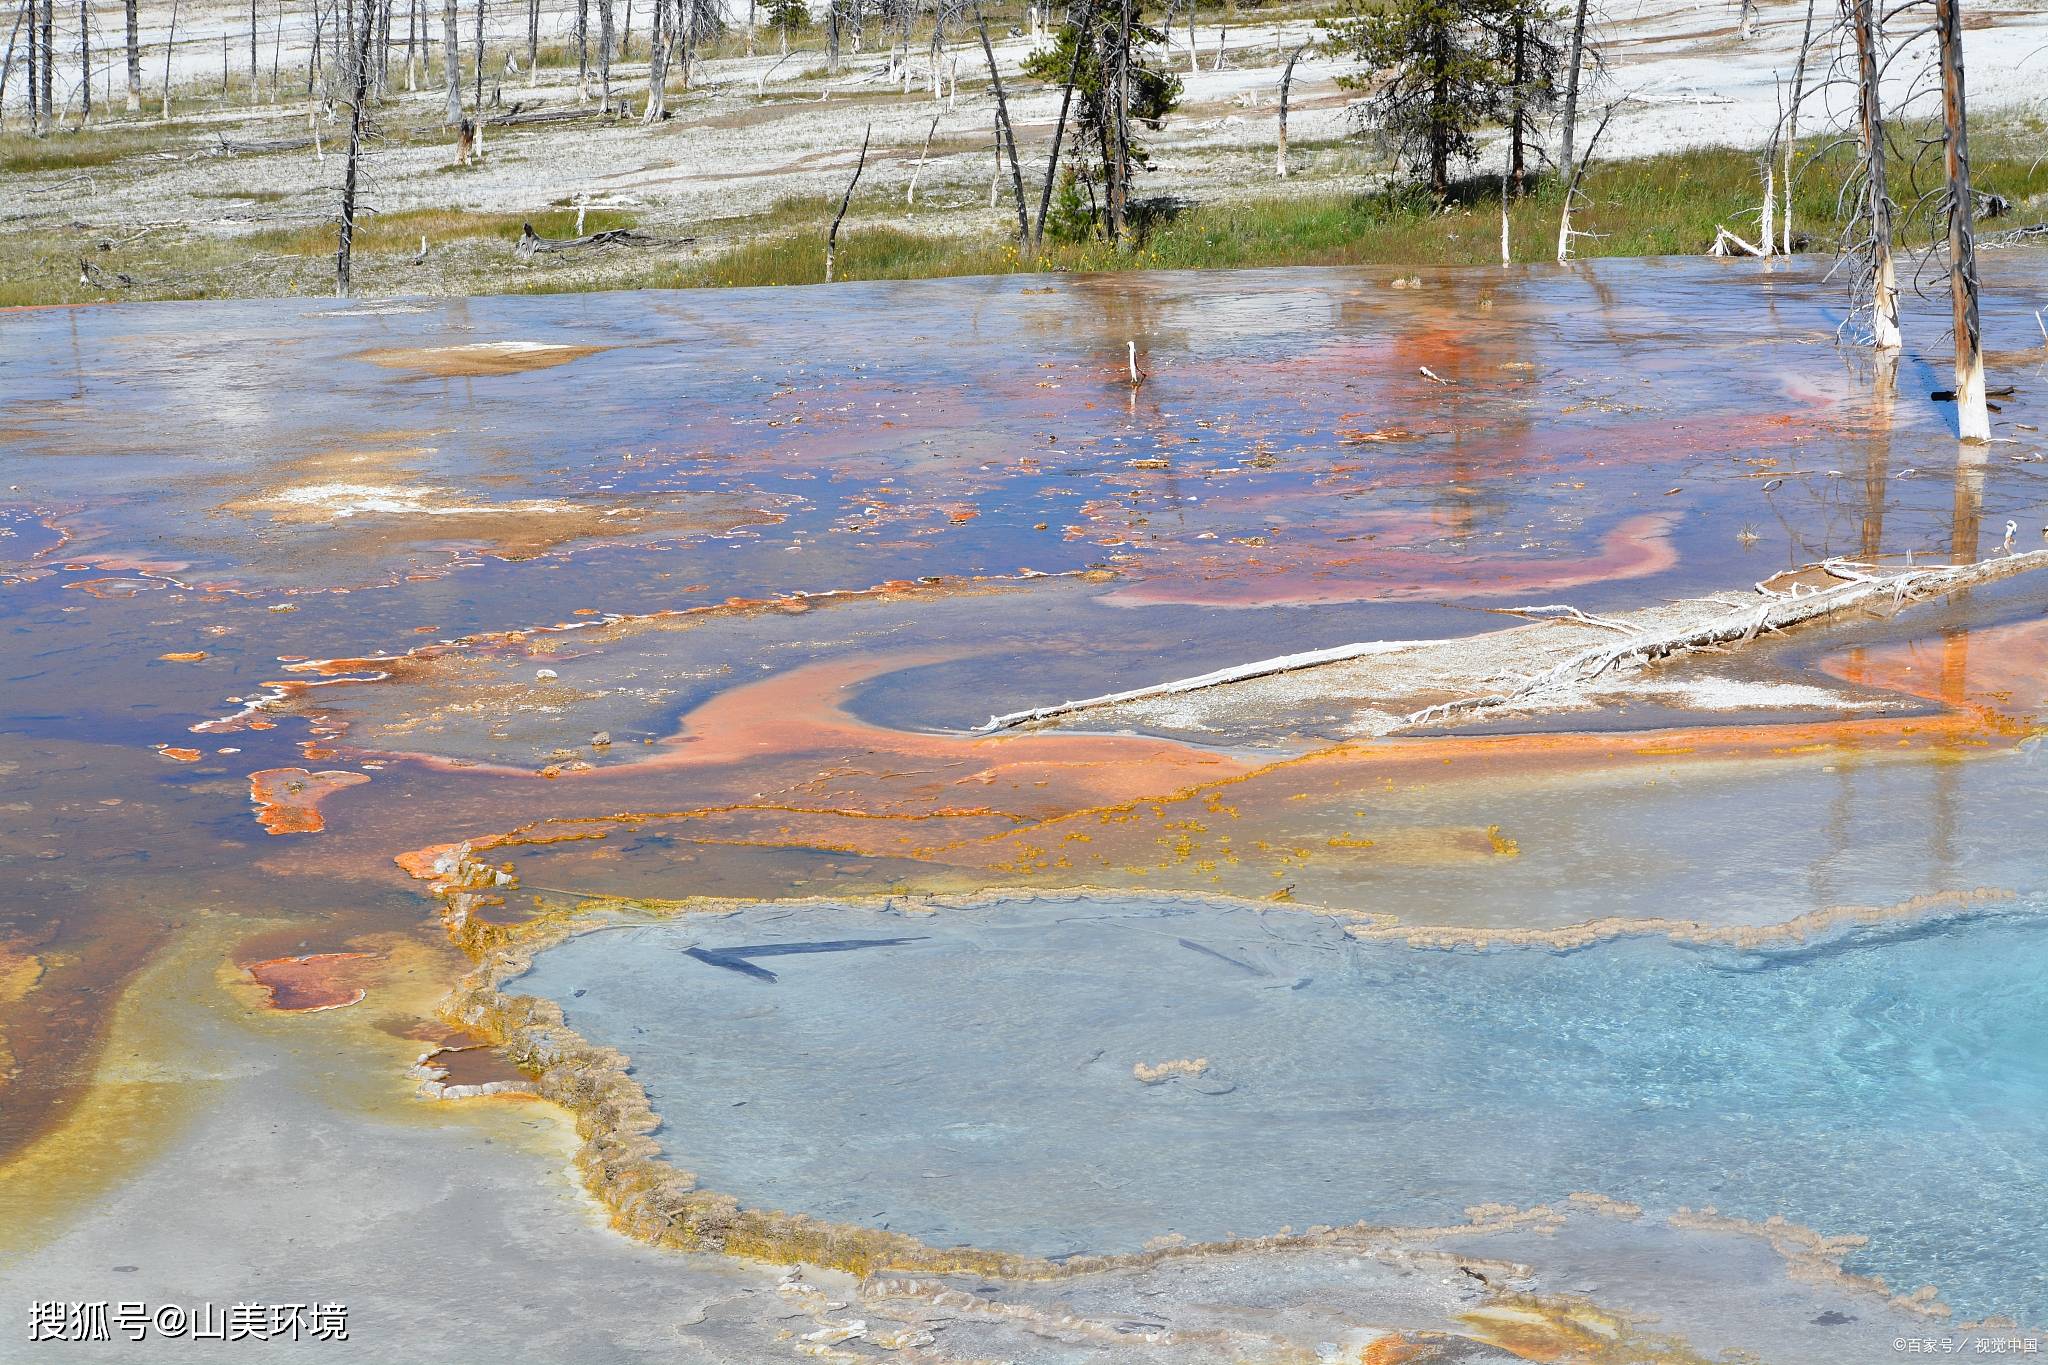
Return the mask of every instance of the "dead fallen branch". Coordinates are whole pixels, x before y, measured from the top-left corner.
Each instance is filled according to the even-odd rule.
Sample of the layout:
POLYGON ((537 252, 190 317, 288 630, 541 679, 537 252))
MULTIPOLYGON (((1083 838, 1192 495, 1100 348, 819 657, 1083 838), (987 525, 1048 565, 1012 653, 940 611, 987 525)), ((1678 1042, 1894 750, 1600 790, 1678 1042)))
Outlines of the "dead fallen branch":
MULTIPOLYGON (((1761 257, 1769 254, 1764 248, 1751 243, 1723 226, 1717 225, 1717 235, 1707 254, 1713 257, 1726 257, 1739 254, 1755 257, 1761 257)), ((1768 243, 1768 235, 1762 238, 1768 243)))
POLYGON ((217 154, 228 155, 258 154, 298 150, 314 146, 315 138, 311 136, 292 138, 241 140, 230 139, 223 135, 217 135, 218 143, 217 154))
POLYGON ((605 117, 602 111, 594 108, 571 108, 524 110, 515 105, 512 111, 492 116, 485 120, 492 128, 596 120, 605 117))
POLYGON ((537 254, 552 254, 587 249, 602 251, 619 248, 679 245, 694 242, 694 237, 672 238, 656 237, 629 229, 611 229, 567 239, 546 238, 536 233, 529 223, 523 223, 521 236, 514 250, 521 260, 530 260, 537 254))
POLYGON ((1095 708, 1194 691, 1413 647, 1413 642, 1388 642, 1374 641, 1305 652, 1234 666, 1191 678, 995 716, 976 729, 975 733, 990 733, 1095 708))
MULTIPOLYGON (((1635 621, 1599 617, 1562 603, 1502 608, 1503 613, 1617 632, 1619 637, 1571 652, 1542 673, 1515 679, 1511 690, 1457 698, 1390 718, 1384 733, 1443 723, 1458 717, 1521 708, 1533 709, 1572 704, 1586 686, 1608 674, 1626 672, 1651 661, 1698 649, 1752 640, 1761 634, 1866 607, 1929 598, 2048 565, 2048 549, 1961 565, 1892 569, 1833 558, 1788 577, 1792 586, 1780 590, 1775 579, 1756 586, 1756 601, 1731 603, 1706 597, 1674 624, 1646 624, 1655 614, 1639 613, 1635 621), (1807 586, 1798 579, 1823 574, 1826 586, 1807 586)), ((1413 651, 1417 660, 1413 692, 1441 689, 1443 680, 1425 661, 1445 640, 1361 642, 1247 663, 1190 678, 996 716, 975 731, 989 734, 1088 711, 1189 693, 1381 655, 1413 651)))
POLYGON ((1622 671, 1677 654, 1716 645, 1747 642, 1764 633, 1882 603, 1896 606, 2048 566, 2048 549, 1962 564, 1889 571, 1835 557, 1813 567, 1839 582, 1802 592, 1796 579, 1788 591, 1773 590, 1767 583, 1756 585, 1764 600, 1695 625, 1664 633, 1642 632, 1611 644, 1582 650, 1508 692, 1439 703, 1405 716, 1403 727, 1435 724, 1455 717, 1562 701, 1611 670, 1622 671))

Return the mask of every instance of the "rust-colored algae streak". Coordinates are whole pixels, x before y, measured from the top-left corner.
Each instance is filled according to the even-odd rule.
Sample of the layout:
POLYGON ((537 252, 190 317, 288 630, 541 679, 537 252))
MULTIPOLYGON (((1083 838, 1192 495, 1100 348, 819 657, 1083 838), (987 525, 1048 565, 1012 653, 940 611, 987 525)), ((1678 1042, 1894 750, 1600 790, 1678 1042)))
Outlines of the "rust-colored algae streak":
POLYGON ((1019 575, 966 576, 925 581, 891 579, 866 588, 752 598, 736 596, 715 603, 634 614, 591 612, 588 619, 530 626, 430 642, 400 653, 291 661, 285 671, 314 677, 265 681, 268 692, 245 703, 240 711, 192 726, 194 733, 216 733, 256 727, 258 714, 302 708, 320 718, 313 689, 333 685, 372 685, 388 681, 418 681, 431 666, 468 655, 517 650, 539 659, 561 637, 596 645, 613 642, 640 631, 690 629, 711 620, 748 617, 766 613, 792 615, 856 603, 1001 592, 1055 577, 1105 582, 1114 576, 1096 571, 1057 575, 1026 572, 1019 575))
POLYGON ((1362 552, 1345 547, 1297 546, 1263 560, 1181 550, 1148 562, 1143 577, 1106 595, 1107 602, 1150 605, 1172 604, 1235 608, 1320 605, 1366 600, 1413 600, 1460 596, 1487 597, 1553 593, 1580 586, 1646 577, 1671 569, 1679 560, 1668 534, 1676 518, 1659 512, 1630 518, 1603 537, 1599 552, 1565 561, 1531 556, 1449 557, 1390 543, 1362 552))
POLYGON ((383 368, 405 370, 442 377, 483 377, 515 374, 558 366, 610 348, 597 345, 510 340, 425 347, 371 349, 356 353, 355 358, 383 368))
POLYGON ((1480 1340, 1525 1360, 1555 1365, 1707 1365, 1707 1360, 1673 1337, 1644 1333, 1633 1318, 1582 1301, 1515 1294, 1499 1296, 1496 1301, 1456 1316, 1480 1340))
POLYGON ((333 792, 369 782, 369 776, 361 773, 337 770, 314 772, 298 768, 256 770, 249 775, 251 801, 257 808, 257 822, 271 834, 313 833, 324 829, 325 821, 318 808, 321 801, 333 792))
POLYGON ((249 964, 245 969, 251 978, 266 989, 271 1009, 288 1013, 308 1013, 346 1007, 361 1002, 368 994, 361 982, 369 965, 378 960, 375 954, 360 952, 333 952, 278 958, 249 964))

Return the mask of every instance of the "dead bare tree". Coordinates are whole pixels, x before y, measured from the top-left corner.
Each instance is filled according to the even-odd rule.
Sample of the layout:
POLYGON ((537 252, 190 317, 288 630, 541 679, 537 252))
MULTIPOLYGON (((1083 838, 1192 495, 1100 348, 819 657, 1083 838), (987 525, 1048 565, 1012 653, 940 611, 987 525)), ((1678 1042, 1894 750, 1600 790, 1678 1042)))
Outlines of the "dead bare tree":
POLYGON ((599 37, 598 52, 600 87, 600 107, 608 114, 613 108, 611 85, 611 65, 615 39, 613 21, 613 0, 598 0, 599 22, 599 37))
POLYGON ((80 126, 84 127, 89 123, 92 115, 92 78, 89 0, 79 0, 79 44, 80 74, 79 91, 81 103, 80 126))
POLYGON ((1556 259, 1561 266, 1571 260, 1571 243, 1578 237, 1591 235, 1574 228, 1572 224, 1573 213, 1581 196, 1581 186, 1588 168, 1597 150, 1598 141, 1608 125, 1620 101, 1616 100, 1607 105, 1583 156, 1578 161, 1567 180, 1562 201, 1556 259))
POLYGON ((164 71, 162 91, 161 118, 166 121, 170 119, 172 102, 171 87, 171 72, 172 54, 175 48, 177 25, 180 9, 179 0, 173 0, 173 4, 164 56, 164 71))
POLYGON ((1787 113, 1781 182, 1782 204, 1781 225, 1783 253, 1790 255, 1793 251, 1793 200, 1794 178, 1793 160, 1797 147, 1799 117, 1805 94, 1805 73, 1812 42, 1816 0, 1807 0, 1804 30, 1796 61, 1787 113))
POLYGON ((916 164, 906 189, 906 208, 914 209, 916 188, 919 177, 928 157, 929 151, 941 114, 934 114, 916 164))
POLYGON ((1058 165, 1080 65, 1079 55, 1087 51, 1097 9, 1096 0, 1087 0, 1078 26, 1074 50, 1075 58, 1069 65, 1041 192, 1036 223, 1033 230, 1032 245, 1034 252, 1041 248, 1045 226, 1056 182, 1058 165))
POLYGON ((458 0, 443 0, 443 37, 444 65, 446 69, 447 95, 444 126, 458 125, 462 118, 461 73, 458 0))
POLYGON ((483 106, 482 82, 486 63, 485 38, 485 0, 475 0, 475 12, 473 50, 474 88, 472 105, 481 121, 483 106))
POLYGON ((1857 56, 1858 111, 1862 161, 1858 175, 1863 199, 1853 227, 1864 235, 1850 249, 1860 263, 1859 300, 1868 299, 1872 345, 1881 350, 1893 350, 1902 344, 1898 315, 1898 292, 1893 254, 1895 205, 1887 189, 1887 144, 1880 94, 1880 78, 1884 63, 1882 52, 1882 19, 1875 0, 1845 0, 1857 56))
MULTIPOLYGON (((26 30, 25 75, 25 100, 31 134, 40 130, 40 116, 38 75, 39 71, 37 23, 38 11, 37 0, 22 0, 21 12, 17 17, 17 26, 26 30)), ((4 96, 6 72, 0 72, 0 96, 4 96)), ((4 126, 4 99, 0 99, 0 126, 4 126)), ((9 55, 11 66, 12 46, 11 42, 9 55)))
POLYGON ((350 131, 342 195, 337 258, 337 296, 347 297, 351 290, 351 266, 357 207, 358 171, 366 120, 365 112, 370 76, 370 50, 375 28, 375 0, 364 0, 363 20, 358 29, 350 74, 350 131))
POLYGON ((1007 102, 988 32, 986 20, 977 1, 973 10, 989 71, 996 104, 996 128, 998 139, 1006 149, 1019 227, 1019 247, 1029 249, 1032 240, 1014 131, 1009 118, 1007 102))
POLYGON ((1276 147, 1276 171, 1279 178, 1287 178, 1289 174, 1287 121, 1292 79, 1297 62, 1312 44, 1301 44, 1294 49, 1285 64, 1279 86, 1276 147))
POLYGON ((1955 349, 1955 386, 1960 440, 1976 443, 1989 442, 1990 434, 1980 339, 1978 287, 1973 225, 1974 201, 1970 180, 1960 0, 1934 0, 1943 96, 1949 267, 1955 349))
POLYGON ((138 0, 125 0, 124 8, 127 87, 126 110, 132 114, 141 109, 141 67, 139 29, 138 0))
POLYGON ((837 234, 863 169, 872 129, 871 123, 865 132, 855 170, 842 197, 842 201, 828 231, 825 256, 824 283, 834 283, 836 260, 836 242, 837 234))
POLYGON ((42 0, 41 13, 42 62, 41 77, 41 124, 46 129, 53 128, 55 123, 54 85, 54 71, 56 56, 54 25, 54 12, 56 0, 42 0))
POLYGON ((642 122, 652 126, 666 117, 666 98, 671 60, 679 45, 681 21, 679 0, 655 0, 650 34, 648 98, 642 122))
MULTIPOLYGON (((5 95, 15 62, 16 47, 29 6, 29 0, 23 0, 18 7, 9 38, 4 58, 0 58, 0 130, 5 128, 5 95)), ((33 35, 33 26, 31 21, 29 29, 32 41, 33 35)), ((33 97, 29 105, 33 110, 33 97)))
POLYGON ((1584 56, 1589 0, 1576 0, 1573 30, 1568 49, 1566 67, 1566 84, 1561 115, 1561 144, 1558 159, 1559 176, 1563 181, 1572 182, 1575 169, 1574 142, 1581 73, 1584 56))

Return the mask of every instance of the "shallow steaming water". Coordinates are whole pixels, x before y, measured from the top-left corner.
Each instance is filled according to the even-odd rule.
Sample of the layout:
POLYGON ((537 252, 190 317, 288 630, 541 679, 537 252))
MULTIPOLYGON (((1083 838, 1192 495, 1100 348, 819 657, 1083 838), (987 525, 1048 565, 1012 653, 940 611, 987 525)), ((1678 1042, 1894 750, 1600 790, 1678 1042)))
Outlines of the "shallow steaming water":
POLYGON ((1036 1252, 1129 1251, 1164 1233, 1206 1240, 1328 1223, 1442 1224, 1483 1201, 1535 1202, 1589 1190, 1668 1212, 1683 1205, 1870 1236, 1851 1264, 1906 1290, 1931 1280, 1962 1314, 2048 1312, 2040 1229, 2048 1220, 2048 917, 2039 904, 1759 952, 1624 939, 1568 953, 1526 948, 1457 953, 1351 941, 1324 919, 1185 901, 1073 900, 911 914, 833 906, 594 931, 545 954, 515 988, 559 1000, 580 1033, 627 1050, 664 1119, 663 1141, 708 1184, 750 1203, 887 1226, 929 1240, 1036 1252), (1133 1070, 1176 1060, 1207 1062, 1201 1074, 1145 1084, 1133 1070), (734 947, 825 942, 831 950, 724 959, 734 947))

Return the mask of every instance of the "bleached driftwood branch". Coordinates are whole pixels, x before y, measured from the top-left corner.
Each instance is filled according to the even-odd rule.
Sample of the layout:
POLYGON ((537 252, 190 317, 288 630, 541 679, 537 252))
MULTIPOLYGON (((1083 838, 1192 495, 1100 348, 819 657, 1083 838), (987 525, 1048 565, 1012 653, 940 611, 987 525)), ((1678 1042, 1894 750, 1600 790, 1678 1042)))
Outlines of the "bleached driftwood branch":
MULTIPOLYGON (((1939 595, 2048 566, 2048 548, 1959 565, 1925 566, 1894 570, 1836 557, 1808 567, 1837 580, 1827 587, 1774 589, 1768 581, 1755 586, 1760 602, 1742 604, 1703 621, 1663 631, 1644 631, 1561 604, 1507 608, 1503 612, 1626 631, 1626 638, 1580 650, 1539 675, 1525 679, 1509 691, 1442 702, 1404 716, 1396 729, 1436 724, 1456 716, 1554 702, 1612 670, 1626 670, 1657 659, 1715 645, 1753 640, 1759 635, 1884 601, 1893 605, 1939 595)), ((1374 655, 1427 647, 1440 641, 1371 641, 1303 652, 1230 667, 1195 677, 994 716, 974 733, 992 733, 1105 706, 1182 694, 1374 655)))
POLYGON ((1701 623, 1664 632, 1642 632, 1615 643, 1585 649, 1503 694, 1452 700, 1417 711, 1404 718, 1403 727, 1435 723, 1459 715, 1518 707, 1564 696, 1612 669, 1625 669, 1668 656, 1713 645, 1754 640, 1759 634, 1838 614, 1886 599, 1896 606, 1908 600, 1935 596, 2048 565, 2048 549, 1964 564, 1913 568, 1887 573, 1875 566, 1834 558, 1815 566, 1840 582, 1801 593, 1797 584, 1784 593, 1757 584, 1765 599, 1760 605, 1743 607, 1701 623))
POLYGON ((694 237, 676 238, 655 237, 629 229, 612 229, 567 239, 541 237, 529 223, 522 225, 522 233, 514 252, 523 260, 530 260, 535 254, 549 254, 586 248, 603 250, 620 247, 644 247, 685 244, 694 241, 694 237))
POLYGON ((1231 667, 1190 678, 995 716, 978 728, 973 733, 989 733, 1097 707, 1178 694, 1371 655, 1409 649, 1428 642, 1373 641, 1299 653, 1231 667))

